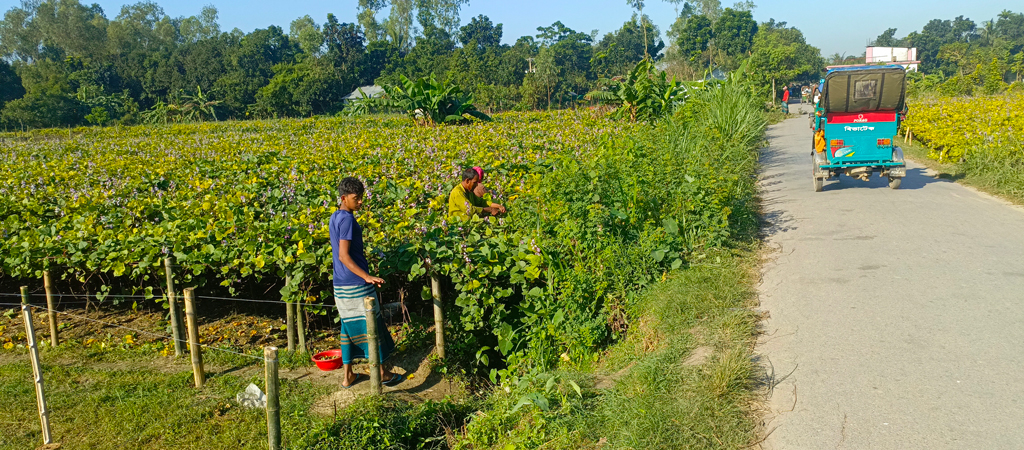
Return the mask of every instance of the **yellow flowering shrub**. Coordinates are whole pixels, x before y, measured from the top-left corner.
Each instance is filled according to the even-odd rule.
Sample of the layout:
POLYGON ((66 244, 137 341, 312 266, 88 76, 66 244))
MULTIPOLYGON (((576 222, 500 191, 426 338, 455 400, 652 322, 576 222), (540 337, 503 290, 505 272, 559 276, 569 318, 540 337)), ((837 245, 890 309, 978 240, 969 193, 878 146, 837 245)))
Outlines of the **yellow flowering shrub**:
POLYGON ((909 103, 910 112, 904 124, 914 135, 932 149, 930 157, 942 161, 957 161, 969 157, 970 153, 981 148, 1005 145, 1012 142, 1024 142, 1024 93, 1015 92, 995 96, 973 97, 955 97, 935 98, 909 103))

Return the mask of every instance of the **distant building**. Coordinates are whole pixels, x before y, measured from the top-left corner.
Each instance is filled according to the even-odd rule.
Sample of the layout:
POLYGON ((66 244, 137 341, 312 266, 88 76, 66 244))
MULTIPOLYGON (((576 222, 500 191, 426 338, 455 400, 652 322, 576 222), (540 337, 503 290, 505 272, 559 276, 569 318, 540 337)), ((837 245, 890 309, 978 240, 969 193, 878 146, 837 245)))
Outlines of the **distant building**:
POLYGON ((364 93, 366 97, 373 98, 378 98, 384 95, 385 91, 382 87, 375 85, 371 85, 358 88, 343 99, 343 102, 346 102, 356 100, 363 98, 364 93))
POLYGON ((920 62, 917 58, 917 48, 887 47, 870 47, 866 47, 865 58, 865 64, 875 64, 884 63, 901 65, 908 70, 917 71, 920 62))

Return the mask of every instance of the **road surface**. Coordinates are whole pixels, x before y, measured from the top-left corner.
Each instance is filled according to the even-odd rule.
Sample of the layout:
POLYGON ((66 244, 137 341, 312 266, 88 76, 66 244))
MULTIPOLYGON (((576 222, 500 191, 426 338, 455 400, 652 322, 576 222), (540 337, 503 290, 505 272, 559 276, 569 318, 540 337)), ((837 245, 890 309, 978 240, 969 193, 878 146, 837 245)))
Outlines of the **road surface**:
POLYGON ((767 313, 757 351, 770 376, 774 374, 765 431, 770 433, 762 446, 768 449, 1024 449, 1024 209, 954 183, 930 177, 924 167, 910 162, 901 189, 892 191, 877 174, 869 183, 845 177, 827 181, 823 192, 813 193, 810 163, 811 135, 806 117, 788 120, 769 129, 770 148, 765 151, 760 184, 764 192, 768 242, 775 250, 764 267, 760 293, 761 309, 767 313))

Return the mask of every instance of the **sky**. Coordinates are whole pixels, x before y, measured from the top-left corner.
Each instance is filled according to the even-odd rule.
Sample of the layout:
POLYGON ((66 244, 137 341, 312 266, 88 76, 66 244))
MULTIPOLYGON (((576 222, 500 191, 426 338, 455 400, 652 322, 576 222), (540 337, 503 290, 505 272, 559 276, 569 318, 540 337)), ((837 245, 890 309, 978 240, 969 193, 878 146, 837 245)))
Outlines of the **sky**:
MULTIPOLYGON (((769 20, 784 21, 802 31, 810 44, 819 48, 826 57, 834 53, 859 56, 868 42, 890 27, 898 28, 896 36, 901 37, 912 31, 919 31, 931 18, 951 19, 962 14, 978 23, 992 19, 1002 10, 1024 11, 1024 4, 1003 0, 975 0, 968 2, 945 0, 916 0, 796 1, 755 1, 754 17, 759 23, 769 20)), ((472 0, 461 11, 463 24, 479 14, 487 15, 494 23, 503 23, 504 42, 512 44, 522 35, 535 35, 537 26, 547 26, 558 20, 575 31, 588 32, 597 29, 601 35, 618 29, 633 13, 625 0, 472 0)), ((218 8, 221 28, 226 32, 236 27, 246 32, 272 25, 280 26, 287 32, 291 20, 308 14, 318 23, 326 22, 327 13, 333 13, 343 22, 356 22, 357 0, 328 1, 324 0, 297 1, 262 0, 153 0, 161 5, 167 14, 174 17, 196 15, 204 5, 211 4, 218 8)), ((676 13, 672 4, 659 0, 646 0, 645 12, 664 34, 674 21, 676 13)), ((84 4, 99 3, 109 18, 115 18, 123 4, 134 3, 121 0, 79 0, 84 4)), ((18 5, 20 1, 0 0, 0 10, 5 11, 18 5)), ((722 0, 722 6, 731 6, 733 0, 722 0)))

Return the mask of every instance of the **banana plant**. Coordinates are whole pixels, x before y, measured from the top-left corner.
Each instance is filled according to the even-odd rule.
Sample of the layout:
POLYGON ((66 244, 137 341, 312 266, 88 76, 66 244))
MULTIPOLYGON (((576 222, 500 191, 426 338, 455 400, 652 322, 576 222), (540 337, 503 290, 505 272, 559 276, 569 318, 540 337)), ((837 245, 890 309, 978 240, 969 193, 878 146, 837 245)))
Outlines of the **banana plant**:
POLYGON ((654 60, 645 56, 625 77, 605 81, 608 87, 604 90, 596 90, 587 94, 585 98, 598 100, 618 107, 612 114, 612 118, 627 119, 631 122, 655 120, 671 112, 676 103, 684 101, 690 86, 672 78, 668 80, 665 72, 656 70, 654 60))
POLYGON ((472 118, 484 121, 491 121, 490 117, 482 112, 478 111, 473 103, 473 95, 464 93, 457 85, 437 81, 435 75, 431 74, 429 78, 425 77, 413 81, 402 75, 400 85, 383 85, 385 95, 381 98, 364 98, 356 101, 356 109, 364 109, 373 107, 403 110, 418 124, 428 126, 444 124, 466 123, 472 118))

